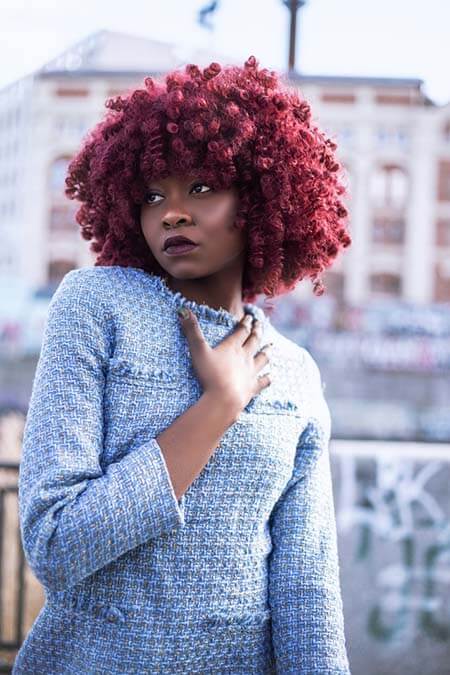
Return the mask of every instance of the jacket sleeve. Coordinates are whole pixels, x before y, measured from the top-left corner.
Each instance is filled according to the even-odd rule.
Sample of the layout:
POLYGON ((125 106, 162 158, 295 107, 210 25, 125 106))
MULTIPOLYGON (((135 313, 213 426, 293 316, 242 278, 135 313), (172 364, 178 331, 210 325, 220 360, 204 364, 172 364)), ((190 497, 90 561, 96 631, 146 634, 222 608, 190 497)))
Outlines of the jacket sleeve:
POLYGON ((112 325, 107 303, 107 284, 94 282, 89 268, 70 271, 62 280, 49 305, 40 354, 36 370, 24 429, 19 477, 19 510, 22 544, 27 561, 37 578, 47 589, 64 590, 146 541, 174 530, 184 523, 184 502, 177 500, 161 449, 154 438, 133 449, 119 461, 102 470, 100 460, 103 444, 103 396, 112 325))
POLYGON ((312 356, 306 351, 306 360, 313 413, 298 441, 293 474, 270 515, 272 549, 269 558, 269 600, 272 618, 272 635, 277 671, 283 675, 306 675, 333 674, 346 675, 350 674, 345 642, 343 608, 340 585, 336 526, 330 466, 329 447, 331 424, 329 409, 323 394, 319 370, 312 356))

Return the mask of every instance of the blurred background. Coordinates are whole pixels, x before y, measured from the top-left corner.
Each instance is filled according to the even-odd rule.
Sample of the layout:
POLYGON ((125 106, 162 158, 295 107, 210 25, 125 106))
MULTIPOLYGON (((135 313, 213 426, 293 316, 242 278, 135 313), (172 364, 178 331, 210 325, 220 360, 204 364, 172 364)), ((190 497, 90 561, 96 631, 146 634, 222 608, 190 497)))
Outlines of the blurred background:
POLYGON ((441 0, 377 0, 184 0, 71 3, 66 0, 0 0, 0 477, 0 671, 9 673, 14 656, 44 601, 43 590, 24 560, 18 526, 17 486, 23 428, 49 301, 64 275, 71 269, 94 265, 94 258, 74 219, 75 204, 63 196, 66 167, 88 129, 102 117, 106 98, 189 62, 207 66, 212 61, 241 64, 253 53, 263 67, 278 70, 289 85, 300 90, 311 104, 314 121, 334 139, 348 176, 351 245, 324 276, 326 294, 316 298, 308 281, 283 298, 258 301, 281 332, 310 350, 320 367, 333 422, 331 452, 347 642, 352 675, 449 675, 450 671, 450 79, 449 4, 441 0))

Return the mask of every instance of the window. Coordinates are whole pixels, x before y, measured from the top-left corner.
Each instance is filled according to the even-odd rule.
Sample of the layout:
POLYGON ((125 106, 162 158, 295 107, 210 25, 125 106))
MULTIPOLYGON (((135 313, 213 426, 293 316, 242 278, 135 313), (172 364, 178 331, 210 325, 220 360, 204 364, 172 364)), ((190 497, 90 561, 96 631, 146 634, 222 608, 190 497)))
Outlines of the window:
POLYGON ((401 280, 398 274, 387 273, 379 273, 375 274, 372 274, 370 278, 370 288, 373 293, 378 295, 393 296, 398 296, 401 291, 401 280))
POLYGON ((356 103, 356 98, 355 94, 351 93, 337 92, 333 92, 324 92, 321 97, 321 100, 326 103, 352 104, 356 103))
POLYGON ((436 230, 436 244, 439 246, 450 247, 450 219, 442 219, 438 220, 436 230))
POLYGON ((443 160, 439 162, 438 183, 438 197, 439 201, 450 201, 450 160, 443 160))
POLYGON ((376 103, 380 105, 388 105, 390 106, 395 105, 404 106, 408 106, 416 104, 418 100, 416 92, 377 92, 375 98, 376 103))
POLYGON ((450 143, 450 120, 449 120, 444 123, 443 132, 444 143, 450 143))
POLYGON ((49 224, 49 229, 51 233, 73 232, 78 227, 75 218, 75 213, 79 207, 79 203, 68 199, 64 193, 65 187, 65 178, 67 174, 67 170, 71 157, 67 156, 63 156, 55 159, 51 164, 49 171, 50 207, 48 216, 49 224))
POLYGON ((437 263, 435 267, 434 292, 434 300, 437 302, 450 302, 450 275, 444 267, 444 265, 437 263))
POLYGON ((53 194, 55 194, 64 198, 65 179, 67 170, 71 157, 65 156, 55 159, 50 166, 50 188, 53 194))
POLYGON ((405 228, 405 222, 403 218, 399 218, 386 216, 376 216, 373 221, 372 236, 372 241, 375 243, 387 243, 400 244, 404 242, 405 228))
POLYGON ((60 87, 55 90, 55 95, 59 97, 72 98, 78 98, 82 97, 83 98, 89 96, 89 89, 80 87, 78 88, 64 87, 60 87))
POLYGON ((402 127, 379 126, 376 131, 375 134, 378 145, 384 147, 407 148, 409 144, 410 134, 406 128, 402 127))
POLYGON ((54 124, 54 128, 58 133, 71 134, 80 137, 87 131, 89 126, 85 117, 78 115, 60 115, 55 118, 54 124))
POLYGON ((370 180, 370 193, 372 203, 376 206, 398 208, 402 208, 406 205, 408 194, 408 178, 405 170, 400 166, 389 164, 385 164, 375 169, 370 180))

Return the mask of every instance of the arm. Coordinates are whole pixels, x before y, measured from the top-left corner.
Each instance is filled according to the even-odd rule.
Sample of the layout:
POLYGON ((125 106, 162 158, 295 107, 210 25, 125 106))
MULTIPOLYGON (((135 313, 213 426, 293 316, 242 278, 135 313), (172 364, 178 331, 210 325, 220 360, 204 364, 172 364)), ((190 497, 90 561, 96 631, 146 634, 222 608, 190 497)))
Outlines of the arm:
MULTIPOLYGON (((183 502, 178 502, 162 450, 155 437, 133 450, 120 460, 103 469, 99 461, 103 445, 103 392, 108 361, 112 325, 104 297, 108 290, 92 284, 89 275, 84 278, 81 270, 74 270, 65 276, 50 303, 40 356, 36 370, 24 431, 19 478, 19 510, 22 542, 27 561, 40 582, 49 589, 64 590, 150 539, 169 533, 184 524, 183 502)), ((195 407, 202 419, 210 402, 201 400, 184 414, 190 423, 195 425, 195 407)), ((187 428, 177 420, 181 434, 187 428)), ((173 445, 187 442, 174 438, 173 445)))
POLYGON ((307 357, 312 387, 312 399, 315 412, 299 439, 293 474, 271 513, 270 523, 273 547, 269 559, 269 600, 272 612, 272 635, 278 673, 310 675, 327 674, 346 675, 350 673, 345 643, 343 610, 340 586, 336 527, 329 457, 329 443, 331 423, 328 407, 323 396, 318 368, 308 352, 307 357))
POLYGON ((178 497, 182 496, 201 471, 218 445, 225 432, 236 420, 239 413, 239 409, 233 400, 217 395, 213 392, 204 391, 196 403, 190 407, 156 437, 159 446, 164 456, 175 492, 178 497), (184 448, 181 453, 180 447, 184 448))

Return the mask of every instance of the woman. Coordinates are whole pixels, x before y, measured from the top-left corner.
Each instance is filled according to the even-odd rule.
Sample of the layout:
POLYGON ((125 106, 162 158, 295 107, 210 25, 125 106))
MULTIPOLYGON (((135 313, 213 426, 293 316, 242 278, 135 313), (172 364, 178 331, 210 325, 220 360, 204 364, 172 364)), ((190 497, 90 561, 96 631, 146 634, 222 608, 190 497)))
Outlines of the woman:
POLYGON ((25 426, 19 488, 21 534, 27 561, 45 589, 46 601, 15 659, 14 674, 271 673, 349 673, 345 644, 329 454, 330 418, 317 365, 309 352, 280 334, 254 300, 261 292, 272 297, 291 290, 302 278, 311 277, 316 295, 324 291, 319 275, 351 240, 346 229, 340 166, 333 153, 337 146, 312 124, 309 105, 251 57, 242 67, 213 64, 203 70, 191 64, 159 81, 147 77, 142 88, 107 101, 110 111, 87 137, 68 170, 67 195, 82 202, 76 217, 97 258, 94 267, 73 270, 64 277, 51 302, 25 426))

